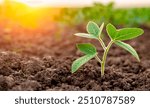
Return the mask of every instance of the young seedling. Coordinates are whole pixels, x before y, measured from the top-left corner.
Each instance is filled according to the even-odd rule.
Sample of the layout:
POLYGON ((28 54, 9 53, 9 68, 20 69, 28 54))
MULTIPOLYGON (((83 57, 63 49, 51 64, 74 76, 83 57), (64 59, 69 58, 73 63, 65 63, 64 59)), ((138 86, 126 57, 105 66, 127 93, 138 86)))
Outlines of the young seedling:
POLYGON ((113 43, 121 47, 126 50, 130 53, 139 61, 140 61, 139 57, 137 53, 134 49, 133 47, 126 43, 125 43, 121 41, 128 40, 129 40, 137 37, 143 34, 145 32, 142 29, 138 28, 130 28, 116 29, 111 23, 107 24, 106 29, 108 36, 109 34, 110 40, 110 41, 106 47, 106 45, 103 40, 102 41, 101 34, 104 26, 104 22, 100 27, 97 24, 91 21, 87 24, 87 26, 86 28, 88 33, 77 33, 74 35, 82 37, 87 38, 95 39, 99 41, 104 51, 103 55, 101 59, 99 58, 98 53, 95 46, 90 43, 87 43, 77 44, 77 48, 86 55, 78 59, 73 62, 72 67, 71 69, 72 73, 76 72, 80 67, 90 60, 95 57, 95 58, 101 65, 101 76, 105 75, 104 74, 105 68, 105 66, 107 55, 113 43))

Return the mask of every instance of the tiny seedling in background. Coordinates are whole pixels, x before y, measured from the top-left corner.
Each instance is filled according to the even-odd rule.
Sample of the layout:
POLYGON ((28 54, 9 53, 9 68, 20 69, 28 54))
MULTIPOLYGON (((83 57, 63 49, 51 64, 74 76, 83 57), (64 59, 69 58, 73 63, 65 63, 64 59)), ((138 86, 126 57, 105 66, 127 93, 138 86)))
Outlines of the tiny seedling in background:
POLYGON ((104 23, 99 27, 97 24, 91 21, 87 24, 87 26, 86 28, 88 33, 77 33, 74 35, 81 37, 95 39, 99 41, 104 51, 102 58, 99 57, 96 48, 93 44, 89 43, 87 43, 77 44, 77 48, 86 55, 82 56, 84 57, 81 57, 73 62, 72 67, 71 69, 72 73, 76 72, 79 68, 91 59, 94 58, 101 64, 101 76, 103 76, 104 75, 106 59, 110 48, 111 48, 112 44, 115 44, 121 47, 126 50, 130 53, 139 61, 140 61, 139 57, 137 53, 134 49, 133 47, 126 43, 125 43, 121 41, 128 40, 129 40, 137 37, 143 34, 145 32, 142 29, 138 28, 130 28, 116 29, 111 23, 107 24, 106 29, 108 36, 109 34, 110 40, 110 41, 106 47, 106 45, 101 37, 101 35, 104 25, 104 23))

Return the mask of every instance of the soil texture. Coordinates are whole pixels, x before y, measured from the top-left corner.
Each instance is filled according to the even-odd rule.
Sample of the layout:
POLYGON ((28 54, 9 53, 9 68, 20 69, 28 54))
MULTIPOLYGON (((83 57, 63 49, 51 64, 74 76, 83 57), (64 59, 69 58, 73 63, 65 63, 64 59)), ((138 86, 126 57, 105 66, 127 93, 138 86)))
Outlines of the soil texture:
MULTIPOLYGON (((61 91, 80 91, 78 90, 87 91, 134 91, 132 90, 145 91, 143 90, 150 91, 150 50, 149 52, 150 44, 150 28, 143 27, 145 32, 141 37, 126 42, 134 47, 137 51, 141 59, 141 62, 136 61, 136 59, 125 50, 115 45, 112 46, 107 58, 106 68, 104 77, 101 78, 100 73, 100 64, 94 59, 91 60, 79 69, 76 73, 72 74, 70 70, 72 62, 79 57, 83 55, 80 51, 78 51, 75 45, 77 43, 91 42, 98 47, 98 51, 101 57, 103 50, 99 43, 94 40, 90 40, 73 36, 74 33, 78 31, 70 28, 66 28, 65 32, 60 32, 60 34, 55 34, 54 30, 47 32, 41 33, 35 33, 33 34, 29 33, 23 34, 22 32, 18 33, 12 33, 6 32, 0 33, 1 38, 0 41, 0 90, 9 91, 11 90, 16 91, 41 91, 45 90, 50 91, 54 90, 61 91), (62 37, 58 37, 61 33, 62 37)), ((105 40, 107 43, 109 39, 105 38, 105 40)))

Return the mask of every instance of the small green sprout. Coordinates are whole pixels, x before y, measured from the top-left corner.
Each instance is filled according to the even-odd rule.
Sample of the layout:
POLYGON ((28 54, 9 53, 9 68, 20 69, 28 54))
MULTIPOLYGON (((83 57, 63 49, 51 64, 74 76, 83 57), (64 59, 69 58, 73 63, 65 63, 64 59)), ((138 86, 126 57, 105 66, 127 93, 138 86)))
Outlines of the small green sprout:
POLYGON ((125 43, 121 41, 128 40, 129 40, 137 37, 143 34, 145 32, 142 29, 138 28, 130 28, 116 29, 111 23, 107 24, 106 29, 108 36, 109 34, 110 40, 110 41, 107 46, 105 44, 103 40, 102 39, 101 34, 104 27, 104 23, 99 27, 97 24, 91 21, 87 24, 87 26, 86 28, 88 33, 77 33, 74 35, 81 37, 95 39, 99 41, 104 51, 103 55, 101 59, 99 58, 98 53, 95 46, 90 43, 87 43, 77 44, 77 48, 86 55, 78 59, 73 62, 72 67, 71 69, 72 73, 76 72, 80 67, 90 60, 95 57, 95 58, 101 65, 101 76, 103 76, 104 75, 106 59, 110 48, 111 48, 112 44, 115 44, 121 47, 126 50, 130 53, 139 61, 140 61, 139 57, 137 53, 134 49, 133 47, 126 43, 125 43))

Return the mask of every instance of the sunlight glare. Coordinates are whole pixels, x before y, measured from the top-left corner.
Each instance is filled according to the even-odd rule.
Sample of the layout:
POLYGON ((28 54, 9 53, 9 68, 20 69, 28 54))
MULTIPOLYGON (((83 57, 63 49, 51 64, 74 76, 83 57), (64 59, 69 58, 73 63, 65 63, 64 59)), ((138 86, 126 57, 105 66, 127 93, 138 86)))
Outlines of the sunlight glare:
MULTIPOLYGON (((60 11, 60 9, 55 9, 48 7, 34 7, 33 5, 35 2, 33 4, 28 2, 30 0, 5 0, 4 3, 3 2, 1 9, 2 7, 2 12, 0 12, 0 20, 4 19, 5 20, 9 21, 9 25, 11 21, 11 26, 12 24, 16 24, 16 25, 31 29, 35 29, 39 27, 42 27, 42 23, 45 28, 46 26, 50 25, 50 23, 54 21, 54 17, 56 14, 58 15, 60 11)), ((3 1, 1 0, 0 0, 1 2, 3 1)), ((6 25, 8 24, 3 24, 6 25)), ((33 0, 31 0, 33 1, 35 0, 33 0)), ((39 0, 36 0, 37 1, 39 0)))
POLYGON ((42 1, 46 2, 50 0, 13 0, 24 4, 25 4, 32 7, 39 7, 43 5, 40 5, 44 2, 42 1))

